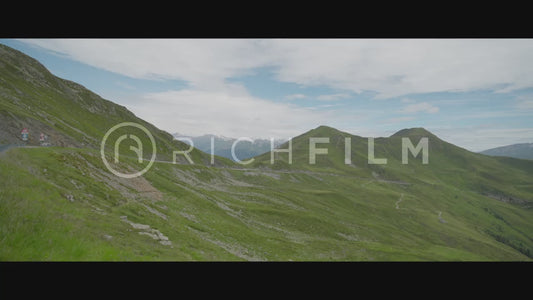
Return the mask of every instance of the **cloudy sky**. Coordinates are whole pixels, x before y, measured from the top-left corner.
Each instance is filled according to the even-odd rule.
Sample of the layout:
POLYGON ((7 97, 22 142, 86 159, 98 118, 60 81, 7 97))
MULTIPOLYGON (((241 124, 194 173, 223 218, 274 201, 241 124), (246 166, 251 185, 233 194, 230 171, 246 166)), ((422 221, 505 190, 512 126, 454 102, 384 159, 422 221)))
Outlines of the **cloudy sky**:
POLYGON ((403 128, 424 127, 445 140, 472 151, 477 151, 514 143, 533 142, 533 40, 529 39, 318 39, 154 39, 26 39, 20 40, 0 39, 0 43, 13 47, 37 59, 56 75, 79 83, 105 98, 127 107, 138 116, 169 132, 187 135, 215 134, 233 137, 289 138, 321 125, 328 125, 360 136, 388 136, 403 128))

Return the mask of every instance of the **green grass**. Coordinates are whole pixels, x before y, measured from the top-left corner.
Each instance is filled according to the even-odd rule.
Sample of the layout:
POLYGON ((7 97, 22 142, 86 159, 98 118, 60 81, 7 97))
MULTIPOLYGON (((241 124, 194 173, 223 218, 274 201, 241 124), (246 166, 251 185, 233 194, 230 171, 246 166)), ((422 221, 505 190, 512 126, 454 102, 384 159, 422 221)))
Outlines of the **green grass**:
MULTIPOLYGON (((436 187, 422 182, 408 186, 379 182, 364 185, 367 181, 354 177, 297 173, 298 182, 257 175, 245 175, 245 171, 196 165, 178 165, 158 163, 142 177, 162 194, 158 200, 128 187, 126 182, 111 184, 105 177, 91 176, 104 169, 97 152, 89 149, 38 148, 34 149, 10 149, 0 160, 0 196, 1 260, 241 260, 251 259, 284 261, 289 260, 409 260, 529 260, 528 253, 533 247, 531 240, 531 210, 485 197, 476 192, 459 190, 452 185, 442 184, 436 187), (127 216, 129 221, 150 225, 172 240, 172 246, 163 245, 121 221, 120 216, 127 216), (165 214, 166 220, 150 212, 146 206, 165 214), (394 205, 403 192, 404 196, 397 210, 394 205), (440 210, 446 223, 441 223, 437 217, 440 210), (66 194, 73 194, 74 202, 67 201, 66 194), (104 235, 113 236, 111 240, 104 239, 104 235), (199 183, 190 183, 195 178, 199 183)), ((133 166, 136 162, 125 160, 133 166)))

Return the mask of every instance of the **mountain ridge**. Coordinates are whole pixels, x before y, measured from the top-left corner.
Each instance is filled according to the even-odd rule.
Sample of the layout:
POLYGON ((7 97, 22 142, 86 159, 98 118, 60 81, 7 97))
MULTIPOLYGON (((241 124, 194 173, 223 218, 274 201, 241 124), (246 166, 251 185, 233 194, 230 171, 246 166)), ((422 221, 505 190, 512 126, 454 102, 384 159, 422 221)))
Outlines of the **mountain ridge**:
POLYGON ((533 160, 533 143, 518 143, 520 144, 515 144, 488 149, 480 152, 479 153, 491 156, 502 156, 515 158, 533 160))

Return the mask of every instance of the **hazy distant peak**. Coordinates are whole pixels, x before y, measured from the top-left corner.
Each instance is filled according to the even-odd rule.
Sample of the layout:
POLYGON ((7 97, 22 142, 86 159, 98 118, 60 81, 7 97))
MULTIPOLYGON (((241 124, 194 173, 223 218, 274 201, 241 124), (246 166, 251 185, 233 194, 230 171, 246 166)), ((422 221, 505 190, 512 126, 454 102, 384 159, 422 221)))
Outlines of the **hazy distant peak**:
POLYGON ((490 149, 480 152, 481 153, 486 155, 495 156, 504 156, 523 159, 533 159, 533 143, 519 143, 521 144, 516 144, 505 146, 490 149))

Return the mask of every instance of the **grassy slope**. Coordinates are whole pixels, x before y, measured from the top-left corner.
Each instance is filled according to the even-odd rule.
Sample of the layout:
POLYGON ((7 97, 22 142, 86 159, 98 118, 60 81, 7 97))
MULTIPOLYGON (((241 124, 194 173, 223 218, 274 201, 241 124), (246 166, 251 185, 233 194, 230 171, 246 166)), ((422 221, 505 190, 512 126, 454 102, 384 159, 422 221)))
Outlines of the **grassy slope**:
MULTIPOLYGON (((293 139, 293 165, 287 165, 287 154, 280 154, 272 168, 287 170, 301 169, 317 172, 342 173, 368 181, 367 187, 374 185, 377 179, 404 181, 413 184, 405 187, 407 195, 417 200, 419 206, 427 206, 436 213, 445 209, 466 221, 469 225, 482 230, 494 238, 511 246, 518 250, 531 256, 533 252, 531 235, 533 228, 526 218, 530 213, 533 188, 530 178, 533 173, 533 165, 530 161, 507 158, 493 158, 470 152, 443 141, 423 129, 414 129, 401 131, 389 138, 379 138, 375 140, 375 152, 377 158, 387 158, 387 165, 367 165, 367 140, 363 138, 338 131, 332 128, 322 126, 293 139), (409 137, 415 145, 423 135, 429 137, 429 165, 422 165, 420 156, 415 159, 410 156, 409 164, 405 165, 401 164, 401 137, 409 137), (330 137, 330 144, 320 144, 320 148, 328 148, 328 155, 318 156, 316 165, 309 165, 309 137, 330 137), (485 195, 490 195, 530 201, 525 203, 517 202, 512 211, 507 211, 500 205, 488 206, 499 202, 485 195), (344 137, 352 137, 352 165, 344 165, 344 137), (482 219, 487 221, 481 228, 476 223, 482 219), (498 218, 498 222, 492 222, 492 218, 498 218), (485 219, 484 215, 490 215, 491 218, 485 219)), ((265 167, 270 166, 270 152, 255 159, 254 166, 265 167)), ((394 190, 394 184, 388 184, 387 190, 394 190)), ((287 148, 287 144, 280 147, 287 148)))
POLYGON ((455 187, 447 185, 416 184, 405 186, 356 177, 308 173, 277 173, 273 171, 257 171, 157 163, 143 177, 161 194, 134 190, 141 179, 119 180, 114 176, 107 177, 97 152, 85 149, 40 148, 34 149, 11 149, 0 158, 0 196, 1 260, 8 260, 322 260, 527 260, 525 252, 533 246, 530 237, 532 212, 515 205, 488 198, 472 191, 458 191, 455 187), (173 242, 171 246, 162 245, 121 220, 119 216, 127 216, 129 220, 156 228, 173 242), (152 213, 147 207, 165 214, 166 220, 152 213), (69 201, 65 195, 73 195, 74 201, 69 201), (439 222, 438 211, 445 223, 439 222), (108 241, 104 235, 114 236, 108 241))

